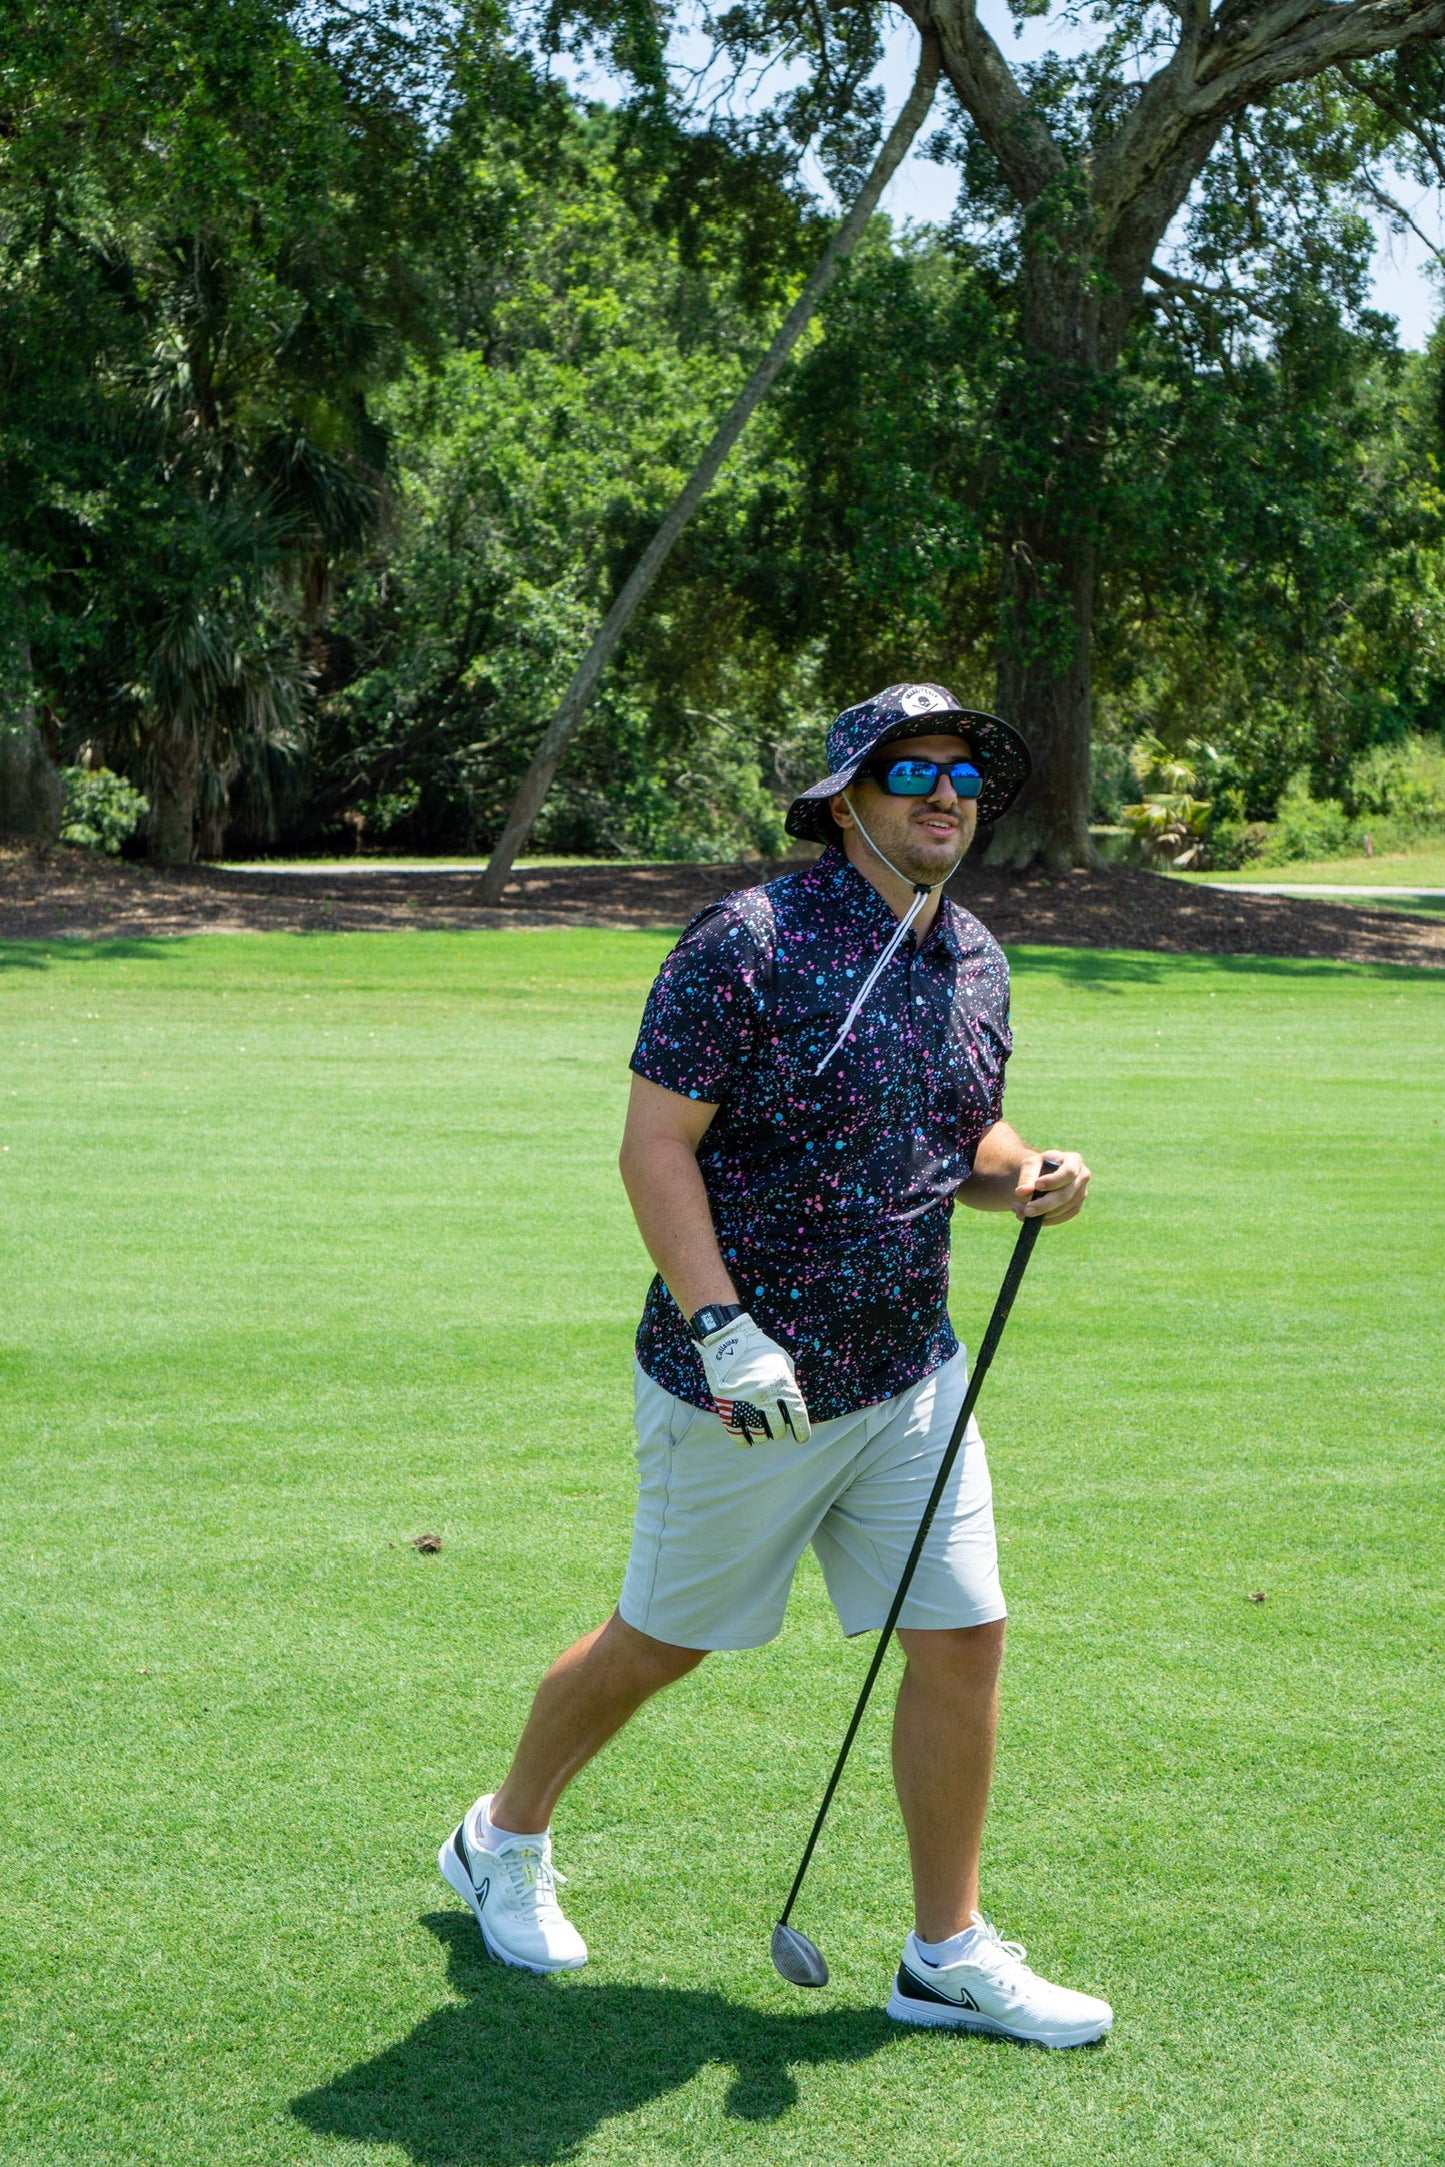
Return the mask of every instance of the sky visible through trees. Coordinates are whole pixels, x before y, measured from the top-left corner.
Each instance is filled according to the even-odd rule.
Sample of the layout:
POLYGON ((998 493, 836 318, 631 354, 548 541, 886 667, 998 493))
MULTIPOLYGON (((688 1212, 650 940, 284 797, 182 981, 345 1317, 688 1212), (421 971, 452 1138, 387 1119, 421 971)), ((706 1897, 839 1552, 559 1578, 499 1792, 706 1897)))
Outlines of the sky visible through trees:
MULTIPOLYGON (((1440 255, 1445 252, 1445 226, 1440 193, 1391 171, 1388 181, 1420 232, 1393 227, 1377 209, 1373 217, 1378 239, 1371 267, 1372 304, 1397 319, 1401 345, 1417 351, 1426 345, 1441 310, 1440 255)), ((957 168, 917 147, 907 156, 887 190, 882 209, 897 222, 944 224, 952 216, 960 190, 957 168)), ((1033 60, 1049 49, 1083 50, 1095 41, 1087 26, 1052 17, 1011 20, 1008 9, 993 0, 979 9, 1011 59, 1033 60)), ((874 79, 883 87, 890 112, 902 102, 912 76, 916 41, 909 26, 898 19, 887 27, 883 57, 874 79)), ((552 62, 562 78, 582 96, 614 102, 625 95, 625 85, 594 59, 579 61, 561 55, 552 62)), ((812 158, 804 163, 807 181, 825 203, 835 200, 826 178, 812 158)), ((684 58, 698 41, 679 37, 674 46, 684 58)))

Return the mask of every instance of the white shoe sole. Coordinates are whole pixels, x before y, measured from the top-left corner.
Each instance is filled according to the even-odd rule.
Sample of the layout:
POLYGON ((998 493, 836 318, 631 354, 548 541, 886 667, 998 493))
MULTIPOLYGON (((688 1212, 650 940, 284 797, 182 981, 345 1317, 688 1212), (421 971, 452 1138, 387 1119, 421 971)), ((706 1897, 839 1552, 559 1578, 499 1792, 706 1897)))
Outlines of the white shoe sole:
POLYGON ((1057 2031, 1047 2037, 1011 2027, 976 2012, 959 2007, 921 2001, 902 1996, 895 1987, 886 2006, 886 2014, 894 2020, 920 2027, 970 2031, 1051 2049, 1063 2049, 1091 2044, 1108 2034, 1111 2024, 1094 2022, 1057 2031))
POLYGON ((475 1916, 486 1948, 493 1957, 504 1964, 538 1975, 545 1975, 555 1971, 583 1968, 587 1957, 556 1960, 551 1963, 528 1961, 501 1948, 489 1933, 475 1886, 464 1862, 457 1853, 454 1837, 449 1837, 438 1852, 438 1868, 447 1884, 468 1903, 475 1916))

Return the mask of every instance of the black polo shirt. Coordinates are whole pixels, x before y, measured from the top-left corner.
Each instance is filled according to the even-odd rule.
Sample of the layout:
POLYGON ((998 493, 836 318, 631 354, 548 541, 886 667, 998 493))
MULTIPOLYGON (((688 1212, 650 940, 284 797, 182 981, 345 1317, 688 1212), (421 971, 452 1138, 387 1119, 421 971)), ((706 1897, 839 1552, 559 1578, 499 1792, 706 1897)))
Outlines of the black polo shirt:
MULTIPOLYGON (((977 1139, 999 1118, 1009 1049, 1007 959, 973 916, 945 899, 919 949, 906 940, 821 1075, 814 1074, 897 921, 883 899, 835 846, 808 868, 730 896, 696 916, 664 963, 647 1002, 631 1068, 659 1086, 719 1107, 697 1153, 720 1246, 741 1298, 761 1327, 790 1351, 813 1420, 827 1420, 889 1397, 930 1373, 958 1349, 947 1314, 949 1224, 956 1190, 970 1176, 977 1139)), ((710 1405, 702 1364, 685 1320, 659 1277, 651 1285, 636 1341, 641 1366, 671 1394, 700 1406, 710 1405)))

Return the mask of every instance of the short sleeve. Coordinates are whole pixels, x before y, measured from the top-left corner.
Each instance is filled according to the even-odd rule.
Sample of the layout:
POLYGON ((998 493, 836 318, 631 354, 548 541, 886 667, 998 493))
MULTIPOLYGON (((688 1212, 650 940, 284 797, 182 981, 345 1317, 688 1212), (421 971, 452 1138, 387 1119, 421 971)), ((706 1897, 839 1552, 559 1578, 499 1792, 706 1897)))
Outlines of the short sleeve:
POLYGON ((691 922, 663 964, 648 997, 630 1067, 636 1073, 672 1092, 708 1103, 724 1103, 759 1043, 771 970, 770 953, 740 911, 727 902, 709 907, 691 922))
POLYGON ((992 1082, 990 1126, 1001 1120, 1002 1116, 1007 1063, 1013 1050, 1008 991, 1008 967, 1005 961, 1003 968, 1003 998, 992 1020, 991 1026, 996 1052, 992 1082))
POLYGON ((954 924, 963 966, 961 1030, 967 1049, 966 1059, 972 1074, 964 1136, 971 1142, 1002 1118, 1006 1071, 1013 1045, 1010 1021, 1010 973, 1006 954, 989 933, 959 906, 954 906, 954 924))

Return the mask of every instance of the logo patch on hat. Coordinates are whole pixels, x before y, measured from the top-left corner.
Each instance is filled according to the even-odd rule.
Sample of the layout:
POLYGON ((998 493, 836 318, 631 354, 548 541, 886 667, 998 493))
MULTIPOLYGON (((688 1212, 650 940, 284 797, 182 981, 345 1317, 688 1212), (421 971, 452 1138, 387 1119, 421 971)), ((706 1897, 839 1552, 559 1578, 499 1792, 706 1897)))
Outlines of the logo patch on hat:
POLYGON ((931 712, 946 703, 939 698, 932 688, 913 685, 899 695, 899 706, 909 715, 919 715, 931 712))

